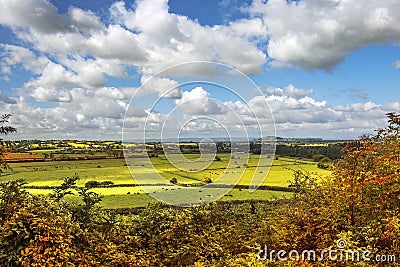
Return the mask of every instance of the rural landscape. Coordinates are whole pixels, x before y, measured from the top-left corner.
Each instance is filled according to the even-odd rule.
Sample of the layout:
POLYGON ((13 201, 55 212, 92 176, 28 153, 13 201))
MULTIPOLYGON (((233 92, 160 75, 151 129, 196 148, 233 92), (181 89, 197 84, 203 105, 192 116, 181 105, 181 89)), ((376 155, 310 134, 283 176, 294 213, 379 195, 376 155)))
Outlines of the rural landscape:
MULTIPOLYGON (((120 208, 143 207, 155 201, 145 193, 136 182, 129 171, 127 161, 139 166, 145 163, 144 158, 150 157, 154 167, 165 179, 165 185, 152 185, 150 181, 144 183, 146 187, 168 187, 170 183, 188 186, 197 186, 207 183, 211 183, 226 171, 230 171, 234 175, 238 175, 244 170, 242 177, 233 190, 222 199, 225 200, 243 200, 250 199, 267 200, 278 199, 284 196, 289 196, 293 190, 290 185, 294 171, 306 171, 322 177, 330 174, 329 165, 335 160, 339 158, 344 142, 316 140, 300 140, 286 140, 278 144, 276 157, 271 166, 266 166, 258 172, 265 172, 265 177, 259 191, 251 194, 248 191, 252 174, 258 165, 258 158, 256 144, 252 144, 254 149, 246 154, 242 153, 232 156, 229 142, 220 142, 216 145, 220 148, 215 160, 209 167, 201 171, 189 172, 174 167, 163 154, 162 148, 160 143, 147 144, 147 155, 138 155, 131 161, 125 160, 123 149, 129 149, 135 147, 135 143, 127 144, 111 141, 107 142, 75 141, 13 141, 3 143, 9 149, 3 156, 3 161, 8 164, 9 169, 3 170, 2 175, 2 180, 15 180, 22 179, 28 184, 24 186, 30 193, 48 195, 52 190, 61 185, 65 177, 79 176, 76 186, 92 188, 93 192, 103 196, 102 205, 106 208, 120 208), (233 163, 231 169, 227 169, 229 161, 233 163), (240 160, 248 158, 245 163, 240 160)), ((193 142, 179 144, 184 156, 189 159, 195 159, 199 157, 198 144, 193 142)))
POLYGON ((400 0, 76 0, 0 0, 0 267, 327 267, 400 266, 400 0))
MULTIPOLYGON (((210 166, 201 172, 187 173, 169 164, 157 143, 147 144, 146 156, 150 158, 157 171, 163 174, 169 183, 137 185, 130 174, 123 156, 124 147, 119 142, 67 141, 3 141, 1 156, 2 169, 0 198, 1 220, 1 261, 7 265, 38 266, 45 264, 62 266, 63 262, 85 266, 280 266, 281 255, 268 254, 263 247, 278 244, 283 248, 315 252, 312 254, 298 254, 291 264, 329 266, 331 258, 318 258, 316 253, 329 248, 339 237, 346 241, 347 251, 351 252, 352 258, 340 258, 339 263, 365 266, 379 255, 394 264, 398 250, 399 226, 399 184, 400 116, 391 112, 388 116, 388 127, 377 131, 377 135, 354 141, 286 140, 275 145, 282 154, 275 157, 262 185, 254 192, 248 192, 249 175, 255 167, 254 162, 260 156, 256 141, 252 142, 249 160, 245 165, 238 165, 232 170, 227 169, 226 161, 241 160, 230 155, 228 142, 219 143, 220 151, 210 166), (143 186, 165 189, 172 185, 197 186, 204 183, 212 183, 221 170, 233 171, 245 167, 244 174, 236 186, 215 203, 184 208, 163 205, 143 191, 143 186), (367 258, 361 254, 364 250, 370 251, 367 258)), ((180 144, 187 158, 199 158, 196 142, 180 144)), ((11 134, 17 130, 8 124, 9 115, 3 115, 1 130, 2 135, 11 134)), ((142 157, 135 157, 134 162, 141 165, 142 157)))

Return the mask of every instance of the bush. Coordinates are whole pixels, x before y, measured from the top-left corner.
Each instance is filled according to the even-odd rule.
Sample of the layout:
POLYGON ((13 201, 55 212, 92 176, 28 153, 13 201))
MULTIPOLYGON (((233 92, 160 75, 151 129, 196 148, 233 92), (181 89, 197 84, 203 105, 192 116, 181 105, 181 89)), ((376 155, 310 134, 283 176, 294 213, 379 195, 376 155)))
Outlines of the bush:
POLYGON ((314 155, 313 155, 311 159, 313 160, 311 161, 317 162, 321 161, 324 157, 325 159, 325 156, 321 154, 316 154, 314 155))
POLYGON ((90 181, 89 181, 85 183, 85 187, 90 188, 92 188, 99 187, 100 183, 98 181, 92 180, 90 181))
MULTIPOLYGON (((85 188, 77 189, 84 203, 79 204, 66 203, 58 193, 52 194, 52 198, 32 195, 21 187, 25 184, 21 181, 13 181, 0 184, 0 258, 1 266, 118 266, 148 266, 136 258, 138 242, 135 236, 130 236, 129 227, 121 222, 119 218, 112 214, 105 213, 95 206, 101 200, 98 195, 85 188)), ((66 177, 62 186, 68 192, 65 184, 70 182, 70 178, 66 177)))
POLYGON ((112 185, 113 185, 115 184, 111 181, 107 181, 99 182, 94 180, 90 180, 92 181, 89 181, 85 183, 85 187, 89 188, 104 187, 108 187, 112 185))
POLYGON ((45 198, 31 195, 20 187, 24 184, 18 180, 1 184, 1 190, 0 194, 1 198, 0 208, 2 216, 0 221, 1 225, 0 230, 0 261, 12 266, 17 263, 23 266, 41 266, 45 263, 51 265, 57 265, 57 263, 72 261, 70 256, 76 252, 72 245, 73 239, 73 234, 79 230, 78 225, 72 221, 71 217, 60 204, 45 198))
POLYGON ((330 159, 326 157, 324 157, 318 162, 317 167, 323 169, 328 169, 329 167, 330 159))

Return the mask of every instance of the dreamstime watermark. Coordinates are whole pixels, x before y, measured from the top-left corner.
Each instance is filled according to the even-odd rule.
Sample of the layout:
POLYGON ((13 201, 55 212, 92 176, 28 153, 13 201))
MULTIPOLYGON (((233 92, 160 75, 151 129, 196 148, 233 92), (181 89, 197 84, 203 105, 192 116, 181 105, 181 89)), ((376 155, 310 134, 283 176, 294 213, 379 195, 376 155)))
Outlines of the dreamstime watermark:
POLYGON ((341 238, 336 241, 336 247, 334 248, 324 249, 320 251, 312 250, 302 250, 304 251, 292 250, 288 251, 284 250, 278 250, 270 249, 265 244, 264 249, 258 251, 257 256, 259 260, 263 261, 267 260, 274 261, 307 261, 314 262, 321 261, 344 262, 370 262, 393 263, 397 261, 396 255, 390 254, 378 254, 368 250, 349 249, 347 241, 341 238))
POLYGON ((264 94, 250 78, 236 68, 221 63, 202 61, 195 61, 172 66, 142 80, 142 85, 135 92, 129 103, 124 119, 122 135, 125 160, 133 178, 146 194, 164 203, 177 206, 192 206, 203 205, 217 200, 227 194, 245 175, 250 191, 256 190, 267 176, 275 154, 275 126, 273 116, 264 94), (249 167, 251 146, 257 144, 260 157, 251 159, 251 172, 245 170, 249 167), (218 169, 209 168, 219 157, 217 152, 224 152, 223 165, 219 164, 218 169), (192 153, 196 149, 199 157, 189 157, 184 153, 185 149, 192 153), (193 148, 193 143, 196 143, 197 148, 193 148), (164 164, 162 169, 159 164, 164 164), (157 162, 157 158, 163 160, 157 162))

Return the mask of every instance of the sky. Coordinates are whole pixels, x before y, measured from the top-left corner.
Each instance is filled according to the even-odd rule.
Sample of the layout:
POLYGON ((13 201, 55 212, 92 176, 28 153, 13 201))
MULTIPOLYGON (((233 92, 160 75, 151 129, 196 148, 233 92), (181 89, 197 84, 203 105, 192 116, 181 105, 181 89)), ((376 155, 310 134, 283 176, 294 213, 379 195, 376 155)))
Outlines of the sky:
POLYGON ((355 139, 364 134, 373 134, 375 129, 386 126, 386 112, 400 112, 400 2, 396 0, 301 0, 297 1, 283 0, 184 0, 89 1, 67 0, 0 0, 0 114, 12 114, 10 122, 19 131, 6 138, 15 139, 57 139, 122 140, 173 138, 249 137, 254 138, 272 135, 284 137, 312 137, 328 139, 355 139))

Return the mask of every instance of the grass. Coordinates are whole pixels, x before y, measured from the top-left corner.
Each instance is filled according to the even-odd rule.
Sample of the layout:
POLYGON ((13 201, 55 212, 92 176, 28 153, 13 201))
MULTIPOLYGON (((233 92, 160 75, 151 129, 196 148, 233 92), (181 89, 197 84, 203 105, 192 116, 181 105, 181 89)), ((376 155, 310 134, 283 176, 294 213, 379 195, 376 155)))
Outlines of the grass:
MULTIPOLYGON (((185 154, 186 161, 178 162, 178 167, 171 164, 163 154, 158 157, 151 158, 152 165, 164 179, 166 184, 174 177, 182 184, 198 183, 210 177, 214 184, 224 183, 229 184, 249 185, 254 174, 260 179, 264 179, 261 185, 287 187, 293 177, 294 170, 302 169, 323 176, 329 175, 330 171, 317 168, 316 163, 310 161, 281 157, 271 162, 271 158, 259 163, 260 155, 250 155, 249 160, 245 154, 237 155, 233 158, 228 154, 218 154, 222 161, 213 161, 206 169, 202 170, 205 166, 197 154, 185 154), (177 167, 185 168, 189 170, 182 170, 177 167)), ((0 181, 23 179, 30 185, 37 186, 59 186, 62 182, 64 177, 73 176, 76 172, 80 178, 76 186, 84 186, 87 181, 94 180, 99 182, 106 181, 111 181, 115 184, 136 184, 130 173, 130 168, 133 176, 145 177, 141 181, 148 184, 155 183, 150 179, 146 180, 149 169, 145 167, 148 162, 145 158, 129 159, 130 166, 128 167, 124 159, 111 159, 64 161, 30 162, 8 164, 13 168, 13 172, 6 173, 0 176, 0 181)), ((104 197, 101 205, 105 208, 122 208, 144 206, 149 203, 156 201, 138 186, 124 187, 98 188, 91 189, 104 197)), ((291 193, 277 191, 259 190, 251 193, 245 189, 240 190, 235 188, 219 200, 244 200, 248 199, 269 200, 285 197, 290 197, 291 193)), ((28 189, 31 193, 47 195, 52 190, 38 189, 28 189)), ((146 192, 157 190, 158 186, 146 186, 146 192)), ((69 200, 77 202, 77 196, 69 196, 69 200)))
POLYGON ((31 185, 40 186, 57 186, 61 184, 64 177, 72 176, 76 173, 79 175, 80 179, 77 184, 79 186, 84 186, 85 183, 90 180, 103 181, 112 181, 115 183, 135 183, 130 175, 128 168, 124 165, 126 160, 120 159, 105 159, 103 160, 88 160, 66 161, 57 161, 22 163, 13 163, 9 164, 13 171, 13 173, 6 173, 6 175, 0 179, 14 180, 19 179, 23 179, 31 185))
MULTIPOLYGON (((91 190, 103 196, 102 202, 100 204, 104 209, 123 208, 129 208, 142 207, 157 201, 139 187, 121 187, 117 188, 96 188, 91 190)), ((256 200, 273 200, 291 197, 293 193, 267 190, 257 190, 253 192, 250 192, 246 189, 238 189, 234 188, 218 200, 221 201, 226 201, 247 200, 251 199, 256 200)), ((34 194, 48 195, 53 190, 45 189, 28 189, 26 190, 34 194)), ((78 203, 81 201, 75 190, 73 190, 75 195, 70 195, 66 196, 66 200, 78 203)))

